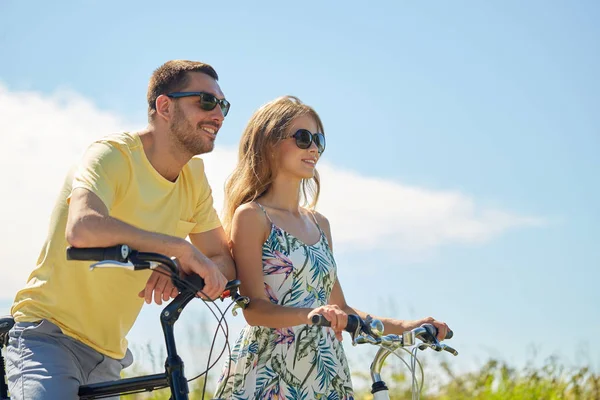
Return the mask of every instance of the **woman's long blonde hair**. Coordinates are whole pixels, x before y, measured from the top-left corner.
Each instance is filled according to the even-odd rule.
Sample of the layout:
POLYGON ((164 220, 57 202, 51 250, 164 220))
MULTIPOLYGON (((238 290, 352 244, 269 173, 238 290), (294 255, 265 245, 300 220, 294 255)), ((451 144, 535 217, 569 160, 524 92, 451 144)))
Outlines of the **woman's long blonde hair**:
MULTIPOLYGON (((283 96, 264 105, 255 112, 248 123, 242 135, 239 148, 238 163, 235 169, 225 184, 225 201, 223 222, 226 232, 230 233, 232 219, 236 209, 241 205, 255 200, 267 192, 270 188, 274 178, 274 171, 276 167, 276 161, 273 156, 275 148, 280 141, 286 138, 286 132, 293 120, 301 116, 308 115, 314 119, 320 132, 324 132, 321 119, 314 109, 301 102, 296 96, 283 96)), ((312 179, 303 179, 300 186, 302 205, 314 209, 318 200, 320 189, 320 180, 317 170, 312 179)))

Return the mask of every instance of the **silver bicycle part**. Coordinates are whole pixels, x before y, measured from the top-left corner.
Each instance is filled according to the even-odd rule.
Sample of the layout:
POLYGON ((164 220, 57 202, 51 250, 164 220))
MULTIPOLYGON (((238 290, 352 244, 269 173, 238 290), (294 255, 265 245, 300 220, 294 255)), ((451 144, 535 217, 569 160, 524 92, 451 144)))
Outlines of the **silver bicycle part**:
MULTIPOLYGON (((90 265, 89 270, 93 270, 97 268, 119 268, 131 270, 136 270, 135 266, 129 261, 125 263, 112 260, 106 260, 104 261, 100 261, 90 265)), ((152 270, 163 264, 157 262, 151 261, 147 263, 149 264, 149 269, 152 270)))
POLYGON ((406 331, 402 333, 403 341, 404 346, 413 346, 415 343, 415 335, 413 331, 406 331))
MULTIPOLYGON (((386 359, 391 353, 398 357, 411 373, 411 391, 413 400, 417 399, 418 400, 424 384, 424 372, 423 367, 416 354, 417 350, 416 346, 411 352, 397 343, 396 345, 391 347, 383 345, 379 345, 379 349, 375 357, 370 369, 371 378, 373 383, 379 382, 383 382, 381 375, 381 370, 386 359), (400 350, 406 352, 411 358, 411 365, 399 354, 400 350), (420 384, 415 372, 417 364, 418 364, 421 374, 420 384)), ((388 390, 382 390, 379 392, 374 393, 375 399, 381 400, 385 400, 389 399, 388 394, 388 390)))
POLYGON ((115 267, 120 268, 131 270, 135 270, 135 266, 129 261, 125 263, 120 262, 112 260, 103 260, 105 261, 100 261, 90 265, 89 269, 92 271, 97 268, 111 268, 115 267))
POLYGON ((384 326, 381 321, 373 319, 368 315, 364 322, 367 327, 366 331, 358 330, 352 336, 354 345, 367 343, 375 345, 379 348, 370 367, 370 373, 373 385, 374 400, 389 400, 389 390, 382 379, 381 372, 386 358, 391 354, 397 356, 411 372, 411 386, 412 400, 419 400, 424 384, 424 373, 423 366, 417 356, 418 351, 430 348, 438 352, 446 351, 456 356, 458 352, 450 346, 438 342, 431 330, 421 326, 409 331, 405 331, 402 335, 384 335, 384 326), (400 349, 410 355, 410 364, 399 354, 400 349), (421 380, 420 385, 416 372, 417 364, 421 373, 421 380), (420 343, 416 344, 416 338, 421 339, 420 343))

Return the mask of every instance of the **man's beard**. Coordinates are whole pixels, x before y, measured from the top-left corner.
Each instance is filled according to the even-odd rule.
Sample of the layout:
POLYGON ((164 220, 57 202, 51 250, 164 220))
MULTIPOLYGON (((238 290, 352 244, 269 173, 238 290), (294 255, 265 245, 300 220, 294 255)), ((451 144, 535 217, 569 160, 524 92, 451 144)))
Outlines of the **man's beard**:
POLYGON ((199 127, 194 128, 186 118, 178 107, 176 107, 174 117, 169 126, 171 133, 176 140, 177 144, 183 151, 196 155, 207 153, 212 151, 214 147, 214 141, 209 139, 199 127))

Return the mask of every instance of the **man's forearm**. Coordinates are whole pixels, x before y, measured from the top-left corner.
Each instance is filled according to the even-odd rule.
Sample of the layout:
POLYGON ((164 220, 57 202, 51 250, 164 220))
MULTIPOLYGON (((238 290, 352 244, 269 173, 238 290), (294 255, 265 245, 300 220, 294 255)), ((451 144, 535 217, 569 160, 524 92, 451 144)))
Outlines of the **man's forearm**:
POLYGON ((75 222, 71 227, 67 227, 66 237, 68 242, 75 247, 107 247, 121 244, 125 244, 139 251, 150 251, 177 257, 181 256, 189 244, 183 239, 158 233, 146 231, 133 226, 115 218, 109 216, 93 215, 87 215, 80 221, 75 222))

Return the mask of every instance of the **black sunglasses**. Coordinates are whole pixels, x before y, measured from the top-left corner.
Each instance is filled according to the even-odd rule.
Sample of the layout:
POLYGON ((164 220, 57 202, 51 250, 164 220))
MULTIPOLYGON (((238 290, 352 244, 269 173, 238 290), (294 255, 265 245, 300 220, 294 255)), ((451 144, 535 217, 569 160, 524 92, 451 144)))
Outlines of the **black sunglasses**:
POLYGON ((166 95, 171 98, 178 98, 194 96, 200 96, 200 106, 203 110, 207 111, 211 111, 218 105, 219 105, 224 116, 227 116, 228 112, 230 108, 230 104, 227 100, 223 99, 219 99, 211 93, 203 92, 174 92, 166 95))
POLYGON ((291 137, 295 138, 296 144, 299 148, 304 149, 308 149, 311 145, 314 142, 317 147, 318 153, 321 154, 324 152, 326 144, 325 139, 325 135, 322 133, 312 133, 306 129, 298 129, 291 137))

